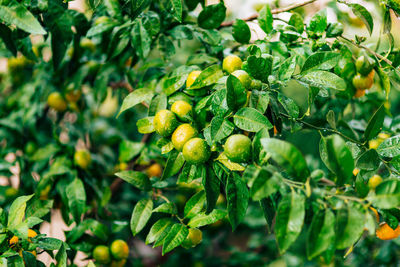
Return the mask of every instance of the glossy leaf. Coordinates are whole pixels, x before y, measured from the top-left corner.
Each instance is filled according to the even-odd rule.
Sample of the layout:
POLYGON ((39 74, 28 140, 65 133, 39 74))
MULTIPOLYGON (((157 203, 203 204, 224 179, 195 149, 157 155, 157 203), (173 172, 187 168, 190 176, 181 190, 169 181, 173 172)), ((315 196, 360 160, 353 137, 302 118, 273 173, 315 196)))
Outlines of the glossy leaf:
POLYGON ((311 259, 319 255, 323 252, 328 249, 330 245, 335 239, 335 232, 334 228, 335 224, 335 215, 329 208, 324 211, 320 210, 314 216, 311 223, 307 236, 307 255, 309 259, 311 259))
POLYGON ((148 221, 149 220, 153 210, 153 201, 150 199, 142 199, 136 204, 131 217, 130 226, 133 236, 134 236, 140 232, 146 225, 148 221))
POLYGON ((258 132, 260 129, 265 128, 271 129, 273 126, 265 116, 257 110, 253 108, 243 108, 236 112, 237 113, 233 116, 234 122, 234 124, 239 128, 246 131, 253 132, 258 132))
POLYGON ((249 193, 246 185, 242 179, 239 175, 235 173, 230 173, 232 174, 228 176, 228 180, 226 185, 227 207, 229 220, 231 224, 233 230, 235 230, 237 226, 241 223, 245 216, 248 204, 249 198, 249 193))
POLYGON ((169 252, 170 251, 181 244, 185 239, 189 233, 189 231, 186 226, 185 226, 181 224, 174 224, 169 231, 168 235, 165 238, 163 245, 162 251, 162 255, 169 252))
POLYGON ((147 175, 141 172, 135 171, 123 171, 115 173, 116 176, 120 178, 139 189, 142 190, 146 191, 151 190, 151 183, 147 175))

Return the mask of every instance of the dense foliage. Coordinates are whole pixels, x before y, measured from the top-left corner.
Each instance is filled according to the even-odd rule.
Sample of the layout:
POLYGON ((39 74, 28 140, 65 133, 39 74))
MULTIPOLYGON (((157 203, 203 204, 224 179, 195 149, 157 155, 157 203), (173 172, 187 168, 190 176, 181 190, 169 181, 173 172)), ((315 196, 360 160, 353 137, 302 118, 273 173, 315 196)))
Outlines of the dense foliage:
POLYGON ((57 0, 20 1, 0 0, 0 54, 8 59, 8 72, 0 75, 0 173, 8 185, 0 188, 0 261, 7 266, 45 266, 39 256, 47 253, 53 260, 52 266, 71 266, 82 251, 91 260, 88 265, 123 266, 162 264, 176 266, 185 260, 192 265, 264 265, 271 262, 293 266, 345 265, 399 265, 398 240, 390 241, 400 236, 400 119, 399 112, 400 54, 391 25, 400 13, 400 3, 396 0, 368 3, 376 9, 372 14, 362 5, 340 0, 327 4, 338 16, 338 21, 328 21, 327 9, 318 10, 307 19, 303 7, 316 1, 309 0, 286 6, 263 5, 256 16, 229 21, 224 3, 209 5, 197 0, 132 1, 128 0, 89 0, 85 14, 68 8, 68 2, 57 0), (44 221, 52 221, 57 210, 61 212, 63 222, 70 227, 62 241, 39 233, 44 221), (161 248, 157 259, 150 260, 137 248, 145 244, 161 248), (354 36, 346 32, 350 25, 361 22, 366 31, 354 36), (250 21, 257 23, 257 29, 249 28, 250 21), (369 36, 379 31, 378 39, 369 36))

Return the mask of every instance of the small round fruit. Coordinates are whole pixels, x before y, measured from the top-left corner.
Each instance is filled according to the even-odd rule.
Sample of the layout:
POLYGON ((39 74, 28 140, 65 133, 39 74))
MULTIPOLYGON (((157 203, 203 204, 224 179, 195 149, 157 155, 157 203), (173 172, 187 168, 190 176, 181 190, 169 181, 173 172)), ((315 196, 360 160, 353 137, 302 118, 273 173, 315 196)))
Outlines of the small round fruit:
MULTIPOLYGON (((28 229, 28 241, 32 243, 31 238, 33 238, 37 236, 37 234, 34 230, 30 229, 28 229)), ((13 236, 9 241, 9 245, 12 246, 16 244, 17 242, 18 244, 19 238, 17 236, 13 236)))
POLYGON ((189 248, 197 246, 202 240, 202 231, 196 228, 191 228, 190 230, 189 228, 189 233, 184 241, 183 240, 182 246, 185 248, 189 248))
POLYGON ((95 21, 94 24, 97 25, 111 21, 111 19, 109 17, 105 16, 100 16, 102 17, 98 17, 95 21))
POLYGON ((357 72, 361 74, 362 75, 366 76, 372 71, 374 66, 374 62, 370 57, 362 55, 363 56, 358 57, 355 64, 356 66, 357 72))
POLYGON ((27 155, 31 155, 36 151, 37 147, 35 143, 31 141, 29 141, 25 146, 25 152, 27 155))
POLYGON ((223 61, 223 70, 229 73, 231 73, 235 71, 236 70, 240 70, 242 67, 242 61, 239 56, 234 55, 230 55, 226 57, 225 57, 223 61))
POLYGON ((108 247, 104 245, 97 245, 93 251, 93 257, 97 263, 103 264, 107 264, 110 263, 111 260, 110 251, 108 247))
POLYGON ((372 78, 369 76, 363 76, 360 74, 358 74, 354 76, 352 82, 354 87, 359 90, 363 90, 371 88, 373 84, 373 78, 372 78))
POLYGON ((379 239, 384 240, 391 240, 396 238, 400 236, 400 224, 396 229, 392 229, 386 222, 384 222, 380 224, 378 229, 376 231, 376 235, 379 239))
POLYGON ((72 102, 76 102, 80 100, 82 92, 80 91, 82 90, 69 90, 65 95, 65 99, 66 97, 67 101, 72 102))
POLYGON ((168 97, 168 104, 171 105, 177 101, 181 100, 186 102, 190 104, 192 103, 192 99, 189 96, 182 92, 177 92, 172 95, 168 97))
POLYGON ((196 71, 192 71, 188 76, 186 82, 186 88, 190 88, 190 87, 195 81, 200 74, 202 72, 197 70, 196 71))
POLYGON ((176 150, 181 151, 182 151, 183 147, 187 141, 197 136, 197 130, 194 128, 189 124, 183 124, 176 128, 176 129, 172 135, 171 140, 176 150))
POLYGON ((61 112, 66 110, 67 108, 67 103, 59 92, 54 92, 50 94, 47 99, 47 103, 49 106, 50 107, 57 111, 59 111, 61 112))
POLYGON ((379 175, 374 175, 369 179, 368 184, 368 185, 370 189, 374 189, 381 183, 382 183, 383 180, 381 176, 379 175))
POLYGON ((125 259, 121 259, 123 260, 116 261, 112 261, 111 263, 111 267, 124 267, 126 263, 127 260, 125 259))
POLYGON ((258 90, 260 90, 262 87, 262 82, 259 80, 253 79, 251 83, 251 89, 258 90))
POLYGON ((160 164, 159 163, 155 163, 148 167, 148 168, 146 172, 149 178, 154 177, 161 177, 162 173, 162 168, 160 164))
POLYGON ((236 135, 231 135, 226 141, 224 147, 224 151, 229 160, 233 162, 239 162, 237 163, 245 162, 249 160, 251 156, 251 146, 252 146, 250 138, 244 135, 240 134, 234 134, 236 135))
POLYGON ((111 245, 110 249, 113 257, 114 258, 118 260, 120 260, 128 258, 129 254, 129 248, 127 243, 123 240, 115 240, 111 245))
POLYGON ((180 100, 174 102, 171 107, 171 111, 181 120, 186 122, 189 121, 189 118, 187 117, 191 116, 192 112, 192 107, 188 102, 180 100))
POLYGON ((160 135, 164 137, 167 137, 171 135, 178 125, 178 122, 174 113, 168 110, 160 110, 155 116, 153 121, 153 125, 156 132, 160 135))
POLYGON ((91 156, 89 151, 85 149, 80 149, 82 150, 77 150, 74 155, 74 163, 83 169, 87 169, 91 162, 91 156))
POLYGON ((187 141, 183 147, 183 151, 182 152, 185 159, 188 163, 193 164, 197 164, 206 162, 209 159, 210 155, 210 150, 205 140, 204 140, 200 138, 194 138, 188 141, 187 141))
POLYGON ((378 148, 382 141, 381 141, 378 139, 372 139, 374 140, 370 140, 368 144, 369 144, 369 148, 371 149, 375 149, 376 150, 378 148))
POLYGON ((242 84, 246 89, 250 89, 252 84, 252 80, 248 73, 246 71, 242 70, 237 70, 233 72, 232 71, 232 75, 239 79, 242 84))

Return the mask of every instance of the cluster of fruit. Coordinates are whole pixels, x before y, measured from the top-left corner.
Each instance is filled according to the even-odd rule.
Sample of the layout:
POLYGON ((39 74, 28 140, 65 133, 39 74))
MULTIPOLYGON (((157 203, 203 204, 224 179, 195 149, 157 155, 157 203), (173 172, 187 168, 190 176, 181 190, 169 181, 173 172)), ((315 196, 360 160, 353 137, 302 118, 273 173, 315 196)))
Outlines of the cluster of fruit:
POLYGON ((113 241, 110 247, 103 245, 99 245, 94 248, 93 253, 93 257, 98 264, 105 265, 109 265, 112 267, 121 267, 125 266, 127 257, 129 256, 129 249, 128 244, 124 241, 119 239, 114 241, 113 241))
POLYGON ((47 101, 48 106, 52 108, 57 111, 62 112, 66 110, 68 106, 68 102, 74 108, 81 97, 81 90, 69 90, 65 93, 65 97, 59 92, 53 92, 48 96, 47 101))
MULTIPOLYGON (((13 250, 18 252, 21 257, 22 257, 23 248, 21 246, 19 242, 19 238, 17 236, 13 236, 9 241, 9 245, 13 250)), ((34 230, 30 229, 28 229, 28 242, 32 244, 32 240, 31 239, 37 236, 37 234, 34 230)), ((36 257, 37 254, 35 249, 31 251, 27 251, 29 252, 36 257)))
MULTIPOLYGON (((170 110, 162 110, 158 111, 153 120, 153 125, 156 132, 164 138, 171 137, 171 141, 175 149, 181 152, 188 163, 195 164, 204 163, 209 159, 212 148, 209 147, 205 140, 199 137, 199 133, 192 123, 193 119, 193 109, 189 99, 175 101, 171 106, 170 110)), ((229 160, 239 163, 248 161, 251 156, 251 142, 250 138, 243 134, 234 134, 227 138, 224 147, 224 151, 229 160)), ((252 88, 257 88, 261 85, 260 81, 253 80, 247 72, 242 69, 243 62, 237 55, 228 55, 223 62, 223 70, 239 79, 246 91, 252 88)), ((190 73, 186 81, 186 88, 189 89, 202 72, 197 70, 190 73)))
POLYGON ((356 88, 356 92, 354 96, 357 98, 364 96, 366 90, 371 88, 374 82, 374 78, 375 72, 373 68, 374 68, 374 61, 369 57, 365 55, 361 55, 363 56, 358 57, 355 64, 356 66, 357 73, 353 78, 352 82, 354 87, 356 88))

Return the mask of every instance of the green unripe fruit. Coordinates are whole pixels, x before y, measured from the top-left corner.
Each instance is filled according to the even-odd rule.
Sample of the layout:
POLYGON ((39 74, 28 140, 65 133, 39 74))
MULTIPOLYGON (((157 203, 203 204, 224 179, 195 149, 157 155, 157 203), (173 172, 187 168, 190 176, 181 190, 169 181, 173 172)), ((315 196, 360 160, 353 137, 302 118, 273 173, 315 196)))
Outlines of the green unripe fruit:
POLYGON ((242 61, 238 56, 234 55, 230 55, 223 59, 223 70, 229 73, 231 73, 235 71, 236 70, 240 70, 242 67, 242 61))
POLYGON ((32 155, 35 151, 37 148, 36 144, 34 142, 30 141, 25 145, 25 153, 28 155, 32 155))
POLYGON ((155 116, 153 121, 153 125, 156 132, 160 135, 164 137, 167 137, 171 135, 178 125, 179 124, 174 113, 168 110, 160 110, 155 116))
POLYGON ((370 57, 362 55, 363 56, 358 57, 355 64, 357 72, 364 76, 366 76, 372 71, 374 66, 374 62, 370 57))
POLYGON ((194 128, 189 124, 183 124, 178 127, 177 128, 172 135, 171 140, 176 150, 181 151, 186 142, 193 138, 197 136, 197 130, 194 128))
POLYGON ((371 78, 371 75, 365 76, 364 76, 360 74, 356 74, 358 75, 354 76, 352 81, 353 85, 356 89, 363 90, 371 88, 373 84, 373 75, 371 78))
POLYGON ((191 228, 190 230, 189 228, 189 233, 184 241, 183 240, 182 247, 187 248, 191 248, 196 246, 201 243, 202 239, 202 231, 196 228, 191 228))
POLYGON ((99 245, 98 247, 97 245, 93 251, 93 257, 97 263, 103 264, 107 264, 111 262, 110 252, 108 247, 103 245, 99 245))
POLYGON ((239 79, 242 84, 246 89, 250 89, 251 88, 252 80, 248 73, 246 71, 242 70, 237 70, 233 72, 232 71, 232 75, 239 79))
POLYGON ((185 121, 185 122, 190 121, 190 117, 192 113, 192 107, 188 102, 180 100, 177 101, 172 104, 171 109, 171 110, 180 120, 185 121))
POLYGON ((129 254, 129 249, 128 245, 125 241, 121 240, 115 240, 111 245, 110 249, 113 257, 114 258, 118 260, 120 260, 128 258, 129 254))
POLYGON ((251 155, 251 146, 252 146, 250 138, 244 135, 240 134, 236 134, 231 136, 226 140, 224 147, 224 151, 229 160, 239 163, 248 161, 250 159, 251 155))
POLYGON ((188 163, 193 164, 197 164, 206 162, 209 159, 210 155, 210 150, 205 140, 204 140, 200 138, 193 138, 186 142, 184 146, 183 145, 183 150, 182 152, 185 159, 188 163))

